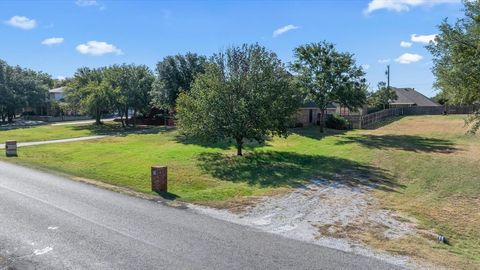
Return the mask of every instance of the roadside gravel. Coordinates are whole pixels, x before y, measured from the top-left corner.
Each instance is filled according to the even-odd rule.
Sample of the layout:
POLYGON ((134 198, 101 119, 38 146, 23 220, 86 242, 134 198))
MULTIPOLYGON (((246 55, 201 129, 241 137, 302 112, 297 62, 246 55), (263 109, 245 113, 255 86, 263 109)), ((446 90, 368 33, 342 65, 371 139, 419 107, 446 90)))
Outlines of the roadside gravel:
POLYGON ((393 212, 381 208, 378 202, 370 193, 374 186, 364 185, 357 185, 353 186, 339 181, 330 181, 323 179, 318 179, 285 195, 263 198, 255 206, 249 207, 238 214, 225 209, 217 209, 195 205, 188 205, 191 209, 216 218, 256 228, 268 232, 278 234, 291 238, 345 251, 377 258, 399 266, 412 267, 408 257, 390 255, 386 253, 373 250, 360 242, 354 235, 368 231, 374 231, 386 238, 391 239, 399 238, 416 232, 415 221, 404 218, 393 212))

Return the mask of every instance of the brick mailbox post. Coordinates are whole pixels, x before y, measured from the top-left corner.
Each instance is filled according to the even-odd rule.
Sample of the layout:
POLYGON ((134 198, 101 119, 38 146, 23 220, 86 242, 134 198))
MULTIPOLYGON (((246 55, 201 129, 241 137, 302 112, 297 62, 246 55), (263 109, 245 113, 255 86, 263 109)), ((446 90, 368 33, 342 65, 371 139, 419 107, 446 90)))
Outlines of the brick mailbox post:
POLYGON ((17 142, 15 141, 6 141, 5 145, 6 155, 8 157, 18 156, 17 155, 17 142))
POLYGON ((151 177, 152 191, 157 192, 167 192, 167 167, 165 166, 152 166, 151 169, 151 177))

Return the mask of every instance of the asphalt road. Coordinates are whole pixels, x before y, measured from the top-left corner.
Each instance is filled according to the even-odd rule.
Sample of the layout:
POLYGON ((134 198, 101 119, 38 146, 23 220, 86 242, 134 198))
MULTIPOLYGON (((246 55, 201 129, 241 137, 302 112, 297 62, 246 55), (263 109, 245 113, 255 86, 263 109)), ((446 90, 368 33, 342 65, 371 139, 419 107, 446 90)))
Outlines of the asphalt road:
POLYGON ((160 203, 127 196, 82 183, 0 161, 0 269, 110 269, 269 269, 396 269, 393 265, 374 259, 284 238, 280 236, 257 231, 251 228, 233 224, 194 213, 190 210, 170 207, 160 203))

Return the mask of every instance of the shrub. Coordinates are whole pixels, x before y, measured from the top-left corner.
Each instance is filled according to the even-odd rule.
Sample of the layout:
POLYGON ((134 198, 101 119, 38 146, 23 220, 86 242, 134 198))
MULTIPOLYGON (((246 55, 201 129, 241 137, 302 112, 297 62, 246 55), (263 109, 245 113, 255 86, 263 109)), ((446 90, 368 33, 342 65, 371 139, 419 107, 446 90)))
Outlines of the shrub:
POLYGON ((335 129, 342 130, 348 129, 349 124, 347 120, 339 114, 335 113, 336 114, 328 115, 326 121, 326 126, 329 128, 335 129))

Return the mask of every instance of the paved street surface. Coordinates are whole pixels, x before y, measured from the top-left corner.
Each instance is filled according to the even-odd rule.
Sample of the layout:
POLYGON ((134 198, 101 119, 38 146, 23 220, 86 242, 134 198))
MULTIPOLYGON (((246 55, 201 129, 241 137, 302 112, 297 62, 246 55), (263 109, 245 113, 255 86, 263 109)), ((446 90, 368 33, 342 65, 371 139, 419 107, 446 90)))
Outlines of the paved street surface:
POLYGON ((11 267, 15 269, 263 269, 395 269, 396 267, 375 259, 352 254, 288 239, 194 213, 190 210, 173 208, 159 203, 132 197, 97 188, 93 186, 10 164, 0 161, 0 269, 11 267))

